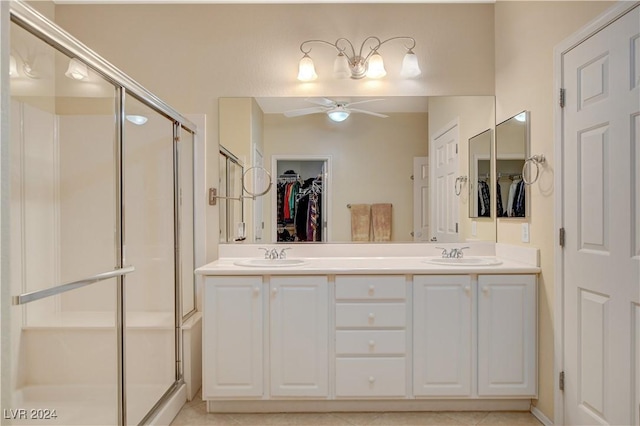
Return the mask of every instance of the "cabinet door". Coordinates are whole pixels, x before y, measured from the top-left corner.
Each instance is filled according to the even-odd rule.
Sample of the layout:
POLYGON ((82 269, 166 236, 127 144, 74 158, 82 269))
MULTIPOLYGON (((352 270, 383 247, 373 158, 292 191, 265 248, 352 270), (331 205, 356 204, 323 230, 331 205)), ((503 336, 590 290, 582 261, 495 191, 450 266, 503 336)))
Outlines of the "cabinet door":
POLYGON ((328 395, 328 285, 326 276, 290 276, 285 277, 272 277, 270 282, 271 298, 270 338, 271 396, 309 396, 322 397, 328 395))
POLYGON ((204 357, 203 362, 204 398, 236 396, 251 397, 260 397, 263 393, 263 384, 262 353, 263 345, 262 296, 262 277, 206 277, 204 288, 204 303, 203 316, 204 320, 203 341, 204 357))
POLYGON ((467 396, 471 395, 472 361, 471 341, 472 320, 471 322, 472 298, 471 280, 469 276, 414 276, 414 395, 419 396, 467 396))
POLYGON ((478 392, 480 396, 535 396, 537 391, 536 380, 537 375, 536 366, 536 279, 534 275, 485 275, 479 277, 478 308, 478 392))

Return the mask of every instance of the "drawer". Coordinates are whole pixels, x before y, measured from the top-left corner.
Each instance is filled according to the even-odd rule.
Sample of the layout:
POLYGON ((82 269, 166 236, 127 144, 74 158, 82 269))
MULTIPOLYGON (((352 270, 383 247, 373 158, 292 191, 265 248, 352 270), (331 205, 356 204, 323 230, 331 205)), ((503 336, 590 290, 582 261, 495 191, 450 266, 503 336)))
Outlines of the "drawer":
POLYGON ((406 392, 406 381, 405 358, 337 358, 336 363, 336 396, 341 397, 404 397, 406 392))
POLYGON ((373 331, 365 330, 340 330, 336 332, 336 355, 399 355, 404 356, 406 352, 406 332, 402 330, 377 330, 373 331))
POLYGON ((336 303, 336 327, 367 327, 371 328, 386 327, 400 327, 404 328, 406 323, 406 310, 405 303, 336 303))
POLYGON ((335 278, 336 286, 336 300, 362 299, 366 300, 387 299, 394 299, 405 300, 406 296, 406 280, 404 276, 338 276, 335 278))

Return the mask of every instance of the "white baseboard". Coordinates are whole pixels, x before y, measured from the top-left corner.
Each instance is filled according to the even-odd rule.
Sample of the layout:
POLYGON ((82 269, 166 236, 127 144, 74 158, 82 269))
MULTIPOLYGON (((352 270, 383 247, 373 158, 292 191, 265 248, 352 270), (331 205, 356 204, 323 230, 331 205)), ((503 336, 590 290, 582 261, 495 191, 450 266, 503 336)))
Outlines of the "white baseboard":
POLYGON ((543 425, 548 426, 553 426, 554 424, 545 414, 536 407, 535 406, 531 406, 531 411, 532 415, 538 419, 543 425))

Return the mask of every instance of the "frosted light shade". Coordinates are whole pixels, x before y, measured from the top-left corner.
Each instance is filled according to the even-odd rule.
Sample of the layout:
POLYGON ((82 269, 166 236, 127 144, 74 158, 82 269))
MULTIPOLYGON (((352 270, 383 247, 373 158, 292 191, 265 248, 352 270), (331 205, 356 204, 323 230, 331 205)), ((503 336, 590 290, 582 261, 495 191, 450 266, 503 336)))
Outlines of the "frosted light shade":
POLYGON ((341 122, 345 120, 349 117, 350 113, 351 112, 342 109, 338 109, 336 110, 330 111, 327 113, 330 119, 335 122, 341 122))
POLYGON ((315 71, 314 65, 312 60, 309 56, 305 55, 299 62, 299 67, 298 80, 306 82, 307 81, 312 81, 317 79, 317 75, 315 71))
POLYGON ((400 76, 404 78, 410 78, 418 76, 422 73, 421 72, 418 62, 417 57, 414 52, 410 50, 403 58, 402 66, 400 76))
POLYGON ((386 75, 386 71, 384 67, 384 63, 382 57, 379 53, 374 53, 369 59, 368 64, 368 68, 366 76, 370 78, 381 78, 386 75))
POLYGON ((18 76, 17 63, 15 58, 11 55, 10 56, 10 64, 9 73, 10 77, 14 77, 18 76))
POLYGON ((524 112, 521 113, 515 116, 515 119, 519 122, 525 122, 526 120, 526 113, 524 112))
POLYGON ((83 80, 88 78, 88 71, 87 66, 83 63, 75 59, 71 59, 67 70, 64 75, 75 80, 83 80))
POLYGON ((334 74, 335 78, 341 79, 345 79, 351 77, 351 71, 349 65, 348 59, 343 53, 339 53, 336 58, 334 62, 334 74))

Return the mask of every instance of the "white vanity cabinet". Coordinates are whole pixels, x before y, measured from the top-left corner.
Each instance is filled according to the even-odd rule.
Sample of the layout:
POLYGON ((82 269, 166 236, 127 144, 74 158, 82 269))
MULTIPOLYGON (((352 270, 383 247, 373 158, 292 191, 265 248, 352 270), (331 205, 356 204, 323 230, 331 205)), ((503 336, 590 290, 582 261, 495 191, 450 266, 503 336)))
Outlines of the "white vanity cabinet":
POLYGON ((203 293, 203 398, 230 397, 262 397, 263 391, 263 276, 221 277, 213 276, 206 278, 203 293))
POLYGON ((335 279, 336 302, 335 307, 335 350, 336 354, 335 369, 335 393, 337 398, 401 398, 407 396, 407 338, 408 312, 406 304, 407 294, 407 278, 403 275, 365 275, 343 276, 337 275, 335 279))
POLYGON ((414 395, 419 396, 450 396, 467 397, 472 395, 472 309, 473 293, 470 275, 422 275, 414 277, 413 288, 413 330, 414 340, 413 377, 414 395))
POLYGON ((329 301, 328 290, 328 281, 326 276, 271 276, 270 281, 270 382, 271 396, 278 397, 328 397, 328 371, 329 359, 328 348, 329 330, 328 305, 329 301))
POLYGON ((537 347, 536 342, 537 304, 536 275, 479 275, 478 281, 478 396, 528 396, 535 397, 537 392, 537 347))

